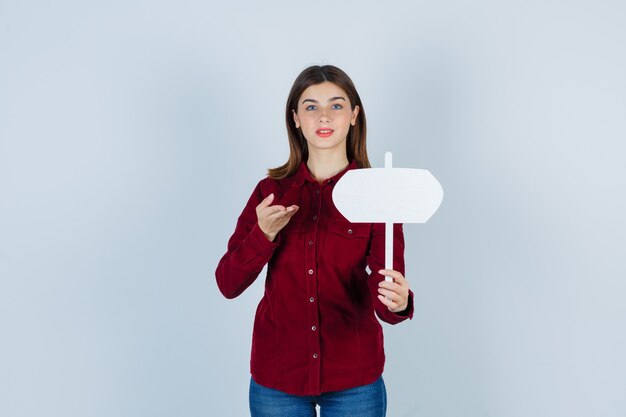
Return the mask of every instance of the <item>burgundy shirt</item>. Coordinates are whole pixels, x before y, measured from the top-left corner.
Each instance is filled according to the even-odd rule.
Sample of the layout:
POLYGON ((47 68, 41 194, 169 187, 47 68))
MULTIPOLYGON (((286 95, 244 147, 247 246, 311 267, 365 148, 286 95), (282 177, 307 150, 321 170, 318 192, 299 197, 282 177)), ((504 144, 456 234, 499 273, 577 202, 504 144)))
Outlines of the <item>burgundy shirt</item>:
MULTIPOLYGON (((346 169, 320 184, 313 178, 304 161, 295 174, 283 180, 265 178, 258 183, 239 218, 234 232, 228 243, 227 251, 216 268, 217 285, 226 298, 235 298, 255 281, 263 267, 268 264, 264 294, 257 307, 253 331, 250 368, 252 376, 258 384, 294 395, 318 395, 323 392, 341 390, 371 383, 382 374, 385 360, 382 328, 375 316, 388 323, 395 324, 414 316, 413 292, 409 291, 408 305, 405 311, 393 314, 377 297, 379 282, 385 278, 376 271, 384 268, 384 224, 352 223, 340 214, 333 203, 331 196, 334 185, 348 169, 358 169, 353 160, 346 169), (258 226, 256 206, 273 191, 275 197, 272 204, 298 205, 299 209, 273 241, 269 241, 258 226), (366 266, 373 272, 368 274, 366 266)), ((404 241, 402 224, 394 224, 394 269, 404 274, 404 241)))

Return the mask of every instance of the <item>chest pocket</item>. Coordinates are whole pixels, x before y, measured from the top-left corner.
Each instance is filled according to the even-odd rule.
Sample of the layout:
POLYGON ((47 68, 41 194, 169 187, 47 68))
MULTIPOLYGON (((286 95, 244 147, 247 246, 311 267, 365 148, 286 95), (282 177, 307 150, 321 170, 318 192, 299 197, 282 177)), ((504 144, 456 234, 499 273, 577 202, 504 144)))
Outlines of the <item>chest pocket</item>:
POLYGON ((342 219, 334 219, 329 222, 322 262, 328 262, 341 270, 349 271, 364 263, 369 244, 371 228, 371 224, 367 223, 352 223, 342 219))

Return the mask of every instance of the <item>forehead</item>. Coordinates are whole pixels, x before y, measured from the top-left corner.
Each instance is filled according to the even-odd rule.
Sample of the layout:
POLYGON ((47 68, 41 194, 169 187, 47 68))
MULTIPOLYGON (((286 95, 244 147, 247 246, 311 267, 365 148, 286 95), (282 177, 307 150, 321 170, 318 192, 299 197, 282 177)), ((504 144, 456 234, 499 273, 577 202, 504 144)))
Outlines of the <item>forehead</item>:
POLYGON ((299 100, 301 104, 303 99, 313 99, 319 101, 323 103, 334 97, 341 97, 345 98, 346 102, 350 102, 348 96, 342 88, 335 84, 328 81, 326 81, 319 84, 315 84, 310 86, 303 91, 299 100))

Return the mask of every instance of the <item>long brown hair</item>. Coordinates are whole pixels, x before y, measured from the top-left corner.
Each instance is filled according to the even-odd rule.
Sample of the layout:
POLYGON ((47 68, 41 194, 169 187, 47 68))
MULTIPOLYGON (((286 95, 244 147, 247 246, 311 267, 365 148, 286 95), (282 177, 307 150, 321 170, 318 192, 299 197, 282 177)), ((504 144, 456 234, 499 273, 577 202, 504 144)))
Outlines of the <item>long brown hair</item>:
POLYGON ((346 142, 347 160, 355 159, 359 168, 369 168, 370 164, 368 159, 366 145, 366 120, 362 102, 352 81, 346 73, 337 67, 330 65, 311 66, 302 71, 294 82, 288 97, 285 115, 290 151, 289 160, 281 166, 268 169, 269 177, 275 179, 283 179, 296 172, 302 161, 308 160, 308 145, 300 129, 295 127, 292 112, 297 110, 297 104, 301 95, 309 86, 328 81, 334 83, 345 91, 348 97, 353 111, 357 104, 360 109, 354 126, 350 126, 346 142))

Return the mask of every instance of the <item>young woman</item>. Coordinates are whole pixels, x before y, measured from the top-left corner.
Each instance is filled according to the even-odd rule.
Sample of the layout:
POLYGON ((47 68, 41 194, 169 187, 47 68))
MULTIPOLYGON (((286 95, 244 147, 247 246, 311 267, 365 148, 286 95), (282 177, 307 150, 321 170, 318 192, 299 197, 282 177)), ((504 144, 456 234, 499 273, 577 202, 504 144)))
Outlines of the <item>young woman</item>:
POLYGON ((225 297, 234 299, 252 284, 267 263, 265 292, 256 310, 252 342, 249 400, 252 417, 289 416, 316 416, 316 404, 320 406, 322 415, 329 417, 352 415, 378 417, 386 415, 386 391, 382 375, 385 362, 382 327, 376 317, 392 325, 413 317, 413 294, 404 275, 404 240, 401 223, 394 225, 394 270, 384 269, 384 224, 349 223, 336 209, 331 198, 333 187, 347 170, 370 167, 366 149, 366 119, 360 98, 350 78, 337 67, 327 65, 307 67, 295 80, 287 101, 286 119, 290 151, 289 160, 282 166, 269 170, 269 175, 258 183, 241 214, 227 248, 216 270, 217 285, 225 297), (385 282, 385 276, 392 277, 393 282, 385 282))

